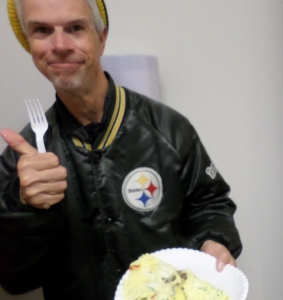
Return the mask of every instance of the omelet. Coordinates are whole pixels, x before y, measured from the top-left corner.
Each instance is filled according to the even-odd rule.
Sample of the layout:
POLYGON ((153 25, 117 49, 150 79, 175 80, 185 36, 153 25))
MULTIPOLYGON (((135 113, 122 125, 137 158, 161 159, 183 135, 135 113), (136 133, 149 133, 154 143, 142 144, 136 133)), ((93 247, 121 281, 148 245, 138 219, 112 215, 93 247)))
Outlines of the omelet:
POLYGON ((184 271, 180 271, 180 274, 184 281, 182 288, 185 294, 186 298, 186 300, 228 300, 231 298, 226 294, 220 289, 215 287, 211 284, 205 281, 200 279, 193 274, 190 270, 186 270, 184 271))
POLYGON ((186 300, 185 296, 181 288, 183 280, 177 270, 170 265, 149 254, 144 254, 136 261, 130 265, 130 272, 123 285, 123 294, 125 300, 148 300, 146 299, 155 300, 186 300))
POLYGON ((189 270, 178 270, 169 264, 149 254, 144 254, 137 260, 133 262, 130 266, 128 275, 123 283, 123 300, 230 300, 230 297, 221 290, 215 287, 209 283, 198 278, 189 270))

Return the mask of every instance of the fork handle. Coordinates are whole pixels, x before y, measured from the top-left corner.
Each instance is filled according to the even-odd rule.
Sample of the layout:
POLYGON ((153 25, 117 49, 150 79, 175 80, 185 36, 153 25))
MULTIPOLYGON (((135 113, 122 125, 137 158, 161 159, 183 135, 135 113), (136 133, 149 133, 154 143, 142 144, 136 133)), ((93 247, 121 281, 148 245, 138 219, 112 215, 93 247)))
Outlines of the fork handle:
POLYGON ((43 139, 41 138, 37 139, 36 138, 37 149, 39 153, 45 153, 46 151, 46 150, 43 139))

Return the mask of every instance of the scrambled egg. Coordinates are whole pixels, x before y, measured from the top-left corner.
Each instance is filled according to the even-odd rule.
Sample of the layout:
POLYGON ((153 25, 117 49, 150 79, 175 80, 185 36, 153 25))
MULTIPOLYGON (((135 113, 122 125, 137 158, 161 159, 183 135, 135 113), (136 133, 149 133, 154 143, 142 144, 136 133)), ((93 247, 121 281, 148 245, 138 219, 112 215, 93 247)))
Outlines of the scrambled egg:
POLYGON ((201 280, 194 275, 190 270, 185 270, 187 271, 180 271, 180 273, 184 274, 184 277, 185 281, 182 286, 184 293, 186 296, 186 300, 229 300, 230 298, 229 296, 225 294, 222 290, 215 287, 209 283, 205 281, 201 280))
POLYGON ((181 285, 183 280, 177 270, 170 265, 149 254, 145 254, 130 265, 130 270, 129 275, 125 281, 123 287, 123 291, 125 300, 145 300, 149 299, 158 300, 186 300, 181 289, 181 285))
POLYGON ((230 298, 219 289, 206 282, 199 279, 189 270, 178 271, 174 267, 149 254, 143 255, 136 261, 131 264, 129 273, 123 284, 123 295, 125 300, 229 300, 230 298))

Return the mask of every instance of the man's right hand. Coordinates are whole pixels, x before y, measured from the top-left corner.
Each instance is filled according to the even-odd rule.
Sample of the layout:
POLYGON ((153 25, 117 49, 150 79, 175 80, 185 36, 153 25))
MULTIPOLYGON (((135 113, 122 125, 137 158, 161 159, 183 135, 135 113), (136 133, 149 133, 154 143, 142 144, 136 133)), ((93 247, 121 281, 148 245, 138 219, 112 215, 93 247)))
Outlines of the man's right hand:
POLYGON ((66 179, 67 175, 67 171, 64 167, 59 165, 59 159, 55 154, 50 152, 44 153, 40 153, 33 147, 19 134, 9 129, 3 129, 0 133, 2 137, 11 148, 21 154, 17 167, 18 169, 18 174, 20 181, 20 194, 22 203, 27 204, 40 209, 48 209, 53 205, 61 201, 64 197, 64 192, 67 187, 67 183, 66 179))

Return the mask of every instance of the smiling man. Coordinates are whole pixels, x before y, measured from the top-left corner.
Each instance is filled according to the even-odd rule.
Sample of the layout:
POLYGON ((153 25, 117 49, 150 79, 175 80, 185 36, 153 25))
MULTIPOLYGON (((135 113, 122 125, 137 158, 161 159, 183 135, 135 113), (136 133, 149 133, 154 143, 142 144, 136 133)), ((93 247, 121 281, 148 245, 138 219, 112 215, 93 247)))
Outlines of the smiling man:
POLYGON ((94 121, 101 122, 104 100, 108 86, 108 81, 104 74, 100 64, 100 58, 104 50, 107 34, 107 27, 97 30, 93 18, 93 13, 86 1, 46 1, 22 0, 23 24, 26 31, 27 39, 32 57, 35 64, 41 73, 47 77, 53 84, 60 99, 72 114, 84 125, 94 121))
POLYGON ((237 207, 228 196, 229 188, 211 161, 200 141, 196 132, 187 119, 168 107, 126 89, 116 86, 109 74, 103 72, 100 63, 107 37, 108 27, 108 17, 103 0, 8 0, 8 9, 12 27, 22 45, 31 55, 36 66, 53 84, 56 91, 56 101, 47 113, 49 127, 44 139, 48 153, 38 153, 35 147, 35 137, 29 125, 19 134, 7 129, 2 129, 1 134, 8 145, 0 159, 0 284, 12 294, 20 294, 42 286, 46 300, 88 300, 99 299, 112 300, 119 280, 130 264, 142 254, 164 248, 181 247, 198 249, 216 257, 219 272, 229 263, 235 265, 242 248, 238 232, 232 218, 237 207))

